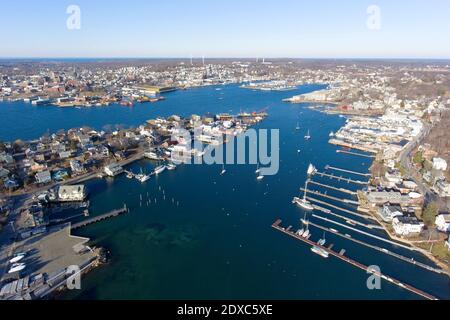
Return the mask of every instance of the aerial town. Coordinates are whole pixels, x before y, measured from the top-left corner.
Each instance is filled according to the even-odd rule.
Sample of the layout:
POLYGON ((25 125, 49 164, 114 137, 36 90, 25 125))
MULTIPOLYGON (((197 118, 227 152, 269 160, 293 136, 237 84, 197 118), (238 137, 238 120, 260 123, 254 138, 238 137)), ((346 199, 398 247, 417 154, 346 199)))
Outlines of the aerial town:
MULTIPOLYGON (((0 101, 22 101, 38 106, 88 108, 118 104, 131 108, 135 103, 154 102, 171 98, 163 96, 167 92, 214 85, 241 84, 242 90, 289 91, 303 84, 323 84, 325 89, 285 99, 285 104, 307 104, 309 108, 318 112, 346 117, 346 123, 338 132, 330 132, 329 143, 347 150, 362 152, 373 160, 369 185, 358 192, 358 211, 372 216, 393 240, 416 247, 450 275, 450 135, 448 129, 450 114, 450 66, 429 64, 298 61, 192 61, 163 62, 127 61, 68 63, 0 63, 0 101)), ((174 115, 168 118, 151 119, 138 127, 105 131, 87 127, 69 129, 47 134, 33 141, 0 141, 0 206, 2 230, 1 240, 22 249, 11 256, 9 251, 3 249, 4 261, 0 299, 40 299, 63 287, 67 278, 66 267, 77 264, 84 273, 106 260, 104 249, 89 247, 89 239, 71 236, 71 231, 81 226, 67 223, 71 218, 59 214, 67 208, 78 208, 81 216, 89 217, 89 197, 84 182, 94 178, 111 178, 123 174, 142 183, 166 170, 174 170, 177 164, 170 161, 174 152, 189 157, 202 157, 202 150, 187 150, 185 141, 169 139, 181 128, 189 131, 201 126, 205 133, 198 139, 209 145, 219 144, 219 136, 238 135, 268 117, 267 113, 255 111, 251 113, 207 115, 184 118, 174 115), (141 159, 165 163, 149 175, 127 171, 126 166, 141 159), (45 265, 36 265, 22 277, 26 265, 18 263, 30 253, 39 250, 41 261, 52 261, 45 265), (34 237, 39 240, 35 242, 26 241, 34 237)), ((127 214, 126 204, 108 216, 127 214)))

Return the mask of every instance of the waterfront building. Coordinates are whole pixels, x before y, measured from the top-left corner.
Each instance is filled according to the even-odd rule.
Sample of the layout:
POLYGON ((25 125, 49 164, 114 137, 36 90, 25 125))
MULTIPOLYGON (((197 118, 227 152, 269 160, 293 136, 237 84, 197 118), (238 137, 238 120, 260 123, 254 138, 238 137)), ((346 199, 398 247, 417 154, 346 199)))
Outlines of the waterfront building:
POLYGON ((395 217, 399 217, 403 216, 403 212, 401 207, 400 206, 396 206, 386 205, 384 206, 378 210, 378 212, 382 219, 386 222, 392 222, 395 217))
POLYGON ((446 161, 444 159, 440 158, 434 158, 433 161, 433 169, 442 171, 446 171, 448 166, 446 161))
POLYGON ((109 176, 111 177, 115 177, 115 176, 119 175, 124 172, 123 168, 119 165, 116 163, 112 163, 104 168, 104 172, 109 176))
POLYGON ((450 214, 440 214, 442 215, 438 215, 435 222, 437 229, 442 232, 450 232, 450 214))
POLYGON ((83 201, 86 197, 86 193, 85 186, 83 185, 75 185, 71 186, 63 186, 59 187, 58 194, 59 201, 68 202, 76 202, 83 201))
POLYGON ((417 218, 413 217, 395 217, 393 220, 393 227, 396 234, 400 236, 408 236, 421 233, 424 227, 424 223, 420 222, 417 218))

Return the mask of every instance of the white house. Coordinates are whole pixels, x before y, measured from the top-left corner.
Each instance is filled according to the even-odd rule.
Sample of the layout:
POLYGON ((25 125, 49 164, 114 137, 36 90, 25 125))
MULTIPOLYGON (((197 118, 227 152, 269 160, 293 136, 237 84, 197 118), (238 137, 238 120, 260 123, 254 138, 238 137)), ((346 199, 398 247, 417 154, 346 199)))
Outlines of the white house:
POLYGON ((113 177, 114 177, 124 172, 123 168, 119 165, 116 163, 112 163, 104 168, 104 171, 108 176, 113 177))
POLYGON ((420 234, 424 227, 424 223, 420 222, 415 218, 411 217, 395 217, 393 220, 393 227, 396 234, 400 236, 408 236, 414 234, 420 234))
POLYGON ((437 217, 435 223, 437 227, 438 230, 442 232, 450 232, 450 214, 442 214, 438 216, 437 217))
POLYGON ((447 182, 443 180, 438 180, 433 188, 441 197, 450 197, 450 183, 447 182))
POLYGON ((433 161, 433 169, 442 171, 446 171, 448 166, 447 167, 447 163, 444 159, 440 158, 434 158, 433 161))
POLYGON ((58 197, 60 201, 68 202, 72 202, 83 201, 86 197, 86 191, 84 185, 75 185, 71 186, 63 186, 59 187, 58 193, 58 197))

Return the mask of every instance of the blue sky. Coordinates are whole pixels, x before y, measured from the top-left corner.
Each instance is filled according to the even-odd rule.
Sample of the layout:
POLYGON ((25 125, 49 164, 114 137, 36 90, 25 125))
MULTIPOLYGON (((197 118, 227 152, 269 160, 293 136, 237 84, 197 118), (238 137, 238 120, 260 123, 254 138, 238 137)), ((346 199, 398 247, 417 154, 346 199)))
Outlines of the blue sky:
POLYGON ((186 57, 192 56, 221 57, 293 57, 314 58, 450 58, 450 1, 446 0, 308 0, 169 0, 165 1, 147 0, 110 1, 104 0, 75 0, 71 1, 57 0, 19 0, 5 1, 1 3, 0 19, 1 39, 0 46, 0 57, 186 57), (66 21, 69 16, 65 11, 70 4, 77 4, 81 10, 81 30, 67 30, 66 21), (381 29, 377 31, 370 30, 366 24, 368 18, 367 9, 372 4, 378 5, 381 10, 381 29))

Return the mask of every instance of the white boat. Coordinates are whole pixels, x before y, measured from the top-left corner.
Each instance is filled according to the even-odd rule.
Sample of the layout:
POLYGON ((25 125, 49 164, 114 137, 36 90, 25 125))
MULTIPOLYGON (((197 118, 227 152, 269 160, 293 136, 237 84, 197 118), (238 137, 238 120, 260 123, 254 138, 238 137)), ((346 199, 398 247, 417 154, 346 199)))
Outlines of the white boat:
POLYGON ((306 229, 302 236, 304 238, 308 238, 311 234, 309 230, 310 229, 306 229))
POLYGON ((220 175, 224 175, 226 172, 225 166, 223 164, 222 170, 220 174, 220 175))
POLYGON ((259 164, 258 162, 257 171, 256 169, 255 174, 259 174, 261 170, 260 169, 259 164))
POLYGON ((136 179, 142 183, 143 183, 149 180, 151 176, 149 175, 142 174, 138 174, 137 176, 136 174, 136 179))
POLYGON ((319 255, 324 258, 328 258, 329 257, 329 253, 322 248, 315 246, 311 248, 311 251, 319 255))
POLYGON ((154 152, 148 152, 144 154, 145 157, 151 160, 159 160, 159 159, 158 155, 154 152))
POLYGON ((27 267, 26 266, 25 264, 14 264, 8 272, 10 274, 22 271, 23 270, 27 267))
POLYGON ((168 168, 166 169, 171 171, 176 169, 178 167, 175 165, 176 164, 170 163, 166 166, 168 168))
POLYGON ((310 164, 307 171, 307 175, 310 176, 314 175, 317 171, 317 170, 314 165, 310 164))
POLYGON ((304 199, 303 199, 296 197, 295 197, 293 201, 293 203, 297 205, 303 209, 309 211, 313 211, 314 209, 314 208, 310 202, 304 199))
POLYGON ((310 140, 311 138, 310 132, 309 129, 307 135, 305 135, 305 140, 310 140))
POLYGON ((296 130, 299 131, 300 129, 299 123, 297 123, 296 130))
POLYGON ((335 135, 335 133, 334 132, 330 132, 329 137, 334 137, 335 135))
POLYGON ((154 174, 157 175, 165 171, 166 170, 166 166, 164 165, 160 166, 159 165, 156 169, 155 167, 154 174))
POLYGON ((258 181, 260 181, 264 179, 264 176, 263 175, 259 175, 257 178, 258 181))
POLYGON ((19 255, 17 256, 16 256, 9 261, 10 264, 15 264, 22 260, 24 257, 25 259, 25 255, 19 255))
POLYGON ((129 173, 128 172, 126 176, 128 179, 132 179, 133 178, 133 174, 130 172, 129 173))

